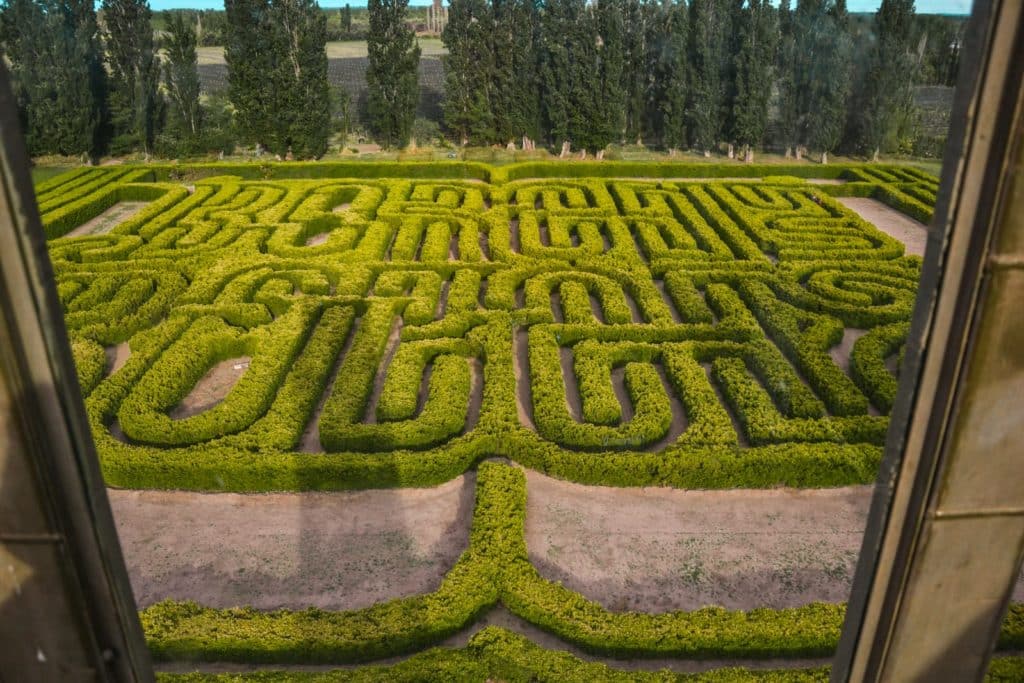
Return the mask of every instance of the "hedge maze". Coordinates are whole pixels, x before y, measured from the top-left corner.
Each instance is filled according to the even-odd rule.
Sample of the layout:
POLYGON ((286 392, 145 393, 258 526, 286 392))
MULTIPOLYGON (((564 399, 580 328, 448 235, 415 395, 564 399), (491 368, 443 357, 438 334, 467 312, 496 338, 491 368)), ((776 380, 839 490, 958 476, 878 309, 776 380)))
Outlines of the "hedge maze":
MULTIPOLYGON (((838 486, 875 480, 922 261, 837 201, 836 196, 872 197, 923 222, 929 221, 938 181, 909 167, 722 165, 600 163, 491 166, 458 163, 129 166, 78 170, 40 184, 37 195, 86 406, 107 483, 116 487, 239 491, 326 490, 435 485, 476 468, 476 501, 468 547, 435 591, 346 612, 225 610, 168 600, 141 613, 150 648, 157 659, 348 665, 421 652, 395 666, 325 674, 330 680, 483 680, 677 680, 670 672, 626 673, 542 649, 503 629, 485 628, 460 649, 426 649, 469 627, 496 605, 588 653, 604 657, 746 658, 827 656, 836 646, 845 606, 819 603, 783 610, 732 611, 716 608, 656 614, 615 612, 541 576, 529 560, 523 535, 527 489, 520 465, 580 483, 701 488, 838 486), (192 411, 180 409, 226 363, 236 371, 229 389, 192 411), (122 201, 146 204, 122 223, 99 222, 96 234, 65 238, 122 201)), ((825 680, 820 668, 780 673, 722 670, 706 680, 825 680)), ((1024 648, 1024 611, 1017 605, 1003 631, 1002 648, 1024 648)))
POLYGON ((878 166, 729 167, 611 164, 532 164, 494 168, 468 164, 127 167, 80 169, 40 185, 39 202, 91 424, 109 484, 131 487, 233 490, 333 489, 436 485, 495 455, 581 483, 699 487, 826 486, 873 481, 896 387, 892 359, 900 355, 919 278, 920 259, 903 256, 903 246, 835 201, 833 195, 873 196, 926 221, 937 181, 913 169, 878 166), (176 420, 170 413, 215 364, 242 356, 252 360, 228 394, 211 409, 176 420), (60 239, 77 225, 126 200, 149 202, 141 211, 104 234, 60 239), (109 373, 108 351, 127 341, 131 353, 125 366, 109 373), (824 170, 846 182, 819 185, 788 174, 824 170), (846 368, 829 354, 845 337, 855 338, 846 368), (714 181, 686 177, 738 171, 755 177, 714 181), (590 176, 544 178, 565 169, 590 176))

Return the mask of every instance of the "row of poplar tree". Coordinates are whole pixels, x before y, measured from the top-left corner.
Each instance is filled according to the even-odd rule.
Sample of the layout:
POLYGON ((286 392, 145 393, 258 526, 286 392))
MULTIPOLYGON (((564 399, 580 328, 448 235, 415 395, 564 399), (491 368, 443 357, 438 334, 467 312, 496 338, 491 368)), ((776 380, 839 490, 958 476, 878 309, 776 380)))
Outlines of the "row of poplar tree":
MULTIPOLYGON (((236 140, 257 146, 283 157, 316 158, 326 152, 332 130, 331 97, 327 76, 326 17, 314 0, 226 0, 225 58, 228 68, 228 108, 201 105, 194 23, 178 12, 156 40, 147 0, 102 0, 98 16, 92 0, 7 0, 0 5, 0 47, 7 62, 29 151, 34 156, 52 154, 90 156, 134 151, 195 154, 231 146, 236 140)), ((417 72, 419 53, 413 32, 404 23, 405 0, 371 0, 369 93, 368 111, 374 132, 386 143, 401 144, 407 141, 418 97, 417 72)))
POLYGON ((180 18, 172 20, 163 38, 164 59, 160 58, 151 25, 150 10, 145 0, 103 0, 101 7, 103 20, 101 29, 92 0, 6 0, 0 13, 0 46, 10 70, 11 79, 28 148, 33 156, 49 154, 95 156, 102 152, 121 153, 136 151, 152 154, 158 136, 165 133, 176 139, 199 139, 204 116, 199 103, 200 84, 196 67, 195 29, 180 18))
MULTIPOLYGON (((785 147, 830 153, 844 140, 864 154, 888 149, 911 104, 916 58, 911 46, 914 0, 881 0, 864 62, 856 65, 845 0, 781 0, 777 9, 766 0, 476 0, 451 0, 446 30, 444 125, 456 141, 475 144, 541 143, 598 152, 612 143, 634 141, 708 153, 724 143, 752 150, 762 145, 770 121, 785 147)), ((31 154, 151 153, 159 135, 185 141, 186 151, 209 151, 212 112, 200 105, 194 25, 177 13, 157 45, 146 0, 102 0, 99 22, 91 0, 5 0, 0 17, 0 45, 9 64, 31 154)), ((326 17, 314 0, 226 0, 225 50, 231 135, 283 157, 316 158, 326 152, 332 124, 326 53, 326 17)), ((375 138, 387 148, 409 142, 419 95, 417 77, 420 51, 406 17, 408 0, 369 0, 367 96, 365 117, 375 138)))
POLYGON ((914 0, 883 0, 874 20, 871 46, 857 51, 864 61, 857 65, 845 0, 780 0, 777 8, 766 0, 547 0, 541 6, 532 0, 451 0, 443 41, 447 48, 444 111, 446 127, 460 139, 473 144, 502 144, 522 138, 528 147, 531 139, 597 152, 614 142, 647 142, 669 148, 708 152, 725 143, 751 149, 761 146, 770 121, 784 147, 830 153, 844 140, 864 154, 892 147, 897 129, 911 106, 917 57, 911 44, 914 0))

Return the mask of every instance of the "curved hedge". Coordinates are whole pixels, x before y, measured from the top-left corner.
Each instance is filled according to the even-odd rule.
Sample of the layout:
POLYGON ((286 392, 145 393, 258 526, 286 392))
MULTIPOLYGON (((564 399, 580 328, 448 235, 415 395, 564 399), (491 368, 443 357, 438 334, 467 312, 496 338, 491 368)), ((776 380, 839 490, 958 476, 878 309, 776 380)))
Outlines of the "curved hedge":
POLYGON ((741 486, 828 486, 870 482, 879 461, 895 379, 884 363, 910 317, 921 260, 902 256, 901 245, 833 200, 836 194, 870 195, 884 191, 925 202, 937 186, 926 175, 893 166, 791 166, 605 163, 488 165, 455 163, 197 164, 77 170, 42 186, 39 199, 50 234, 62 234, 112 202, 135 197, 149 204, 106 234, 50 242, 68 327, 77 341, 87 407, 107 482, 121 486, 227 490, 334 489, 438 484, 490 456, 503 456, 555 475, 590 483, 718 488, 741 486), (219 405, 182 420, 170 417, 211 366, 240 355, 253 361, 219 405), (99 349, 130 340, 133 357, 117 374, 98 369, 99 349), (848 371, 832 360, 835 346, 859 329, 867 332, 854 347, 848 371), (839 185, 811 185, 812 178, 842 179, 839 185), (702 177, 750 178, 709 183, 702 177), (870 346, 885 333, 885 350, 870 346))

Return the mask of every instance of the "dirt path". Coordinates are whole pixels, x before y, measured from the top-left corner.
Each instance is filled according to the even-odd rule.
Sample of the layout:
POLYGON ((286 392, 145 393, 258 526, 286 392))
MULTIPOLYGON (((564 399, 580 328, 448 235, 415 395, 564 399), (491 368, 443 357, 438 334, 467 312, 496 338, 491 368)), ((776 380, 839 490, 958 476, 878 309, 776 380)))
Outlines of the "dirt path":
POLYGON ((129 219, 147 206, 149 202, 129 201, 123 201, 116 203, 105 211, 66 234, 65 237, 77 237, 91 235, 100 235, 108 233, 119 224, 129 219))
POLYGON ((854 345, 857 340, 867 333, 867 330, 852 328, 845 328, 841 342, 829 349, 829 354, 835 364, 841 368, 845 373, 849 375, 850 369, 850 355, 854 345))
POLYGON ((790 489, 718 491, 681 491, 663 488, 625 489, 576 485, 527 471, 528 489, 526 536, 531 559, 541 574, 615 610, 666 611, 716 605, 739 610, 763 605, 775 608, 795 606, 818 600, 832 602, 847 600, 870 502, 871 486, 805 491, 790 489))
POLYGON ((226 360, 219 363, 209 370, 196 384, 190 392, 169 414, 172 419, 183 419, 201 413, 214 407, 224 400, 249 366, 250 358, 246 356, 226 360))
POLYGON ((528 330, 524 327, 517 327, 514 332, 514 339, 513 367, 516 384, 516 399, 517 413, 520 424, 532 431, 536 431, 536 427, 533 421, 532 390, 530 380, 530 373, 528 335, 528 330))
POLYGON ((106 376, 112 375, 122 368, 127 362, 131 353, 129 345, 126 341, 119 344, 105 348, 106 364, 106 376))
POLYGON ((316 607, 334 610, 358 609, 384 600, 433 591, 467 545, 476 479, 472 472, 432 489, 397 489, 334 493, 216 494, 170 491, 108 491, 136 600, 142 608, 165 598, 188 599, 216 607, 251 605, 261 609, 316 607))
MULTIPOLYGON (((527 471, 526 540, 531 559, 541 574, 613 609, 658 612, 715 604, 732 609, 797 606, 814 601, 839 602, 847 599, 871 495, 869 486, 816 490, 683 491, 661 488, 613 488, 577 485, 527 471)), ((249 604, 262 609, 317 607, 336 610, 357 609, 383 600, 433 591, 467 545, 475 490, 475 475, 470 473, 435 488, 328 493, 241 494, 109 490, 109 494, 133 589, 141 607, 166 598, 189 599, 220 607, 249 604)), ((1015 601, 1024 600, 1024 576, 1012 595, 1015 601)))
POLYGON ((905 245, 907 254, 923 256, 928 234, 928 227, 881 202, 870 198, 840 197, 835 199, 883 232, 900 241, 905 245))

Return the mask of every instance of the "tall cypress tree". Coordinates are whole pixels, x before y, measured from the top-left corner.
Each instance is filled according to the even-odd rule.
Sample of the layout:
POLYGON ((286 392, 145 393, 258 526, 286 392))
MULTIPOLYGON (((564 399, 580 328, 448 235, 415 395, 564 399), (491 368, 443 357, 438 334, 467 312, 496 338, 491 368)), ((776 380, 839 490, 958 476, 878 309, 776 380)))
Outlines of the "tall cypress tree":
POLYGON ((689 14, 683 0, 679 0, 665 8, 664 12, 651 17, 652 29, 656 30, 656 41, 652 47, 656 56, 653 88, 656 108, 655 123, 663 145, 673 152, 687 147, 689 69, 688 48, 689 14))
POLYGON ((326 17, 314 0, 272 0, 269 23, 274 27, 276 66, 273 76, 276 115, 270 149, 281 155, 291 152, 296 158, 318 158, 326 152, 330 130, 331 108, 327 75, 326 36, 326 17))
POLYGON ((778 124, 779 138, 785 148, 787 158, 793 149, 800 144, 801 129, 797 71, 798 67, 795 18, 790 6, 789 0, 781 0, 778 10, 779 36, 779 48, 777 54, 776 65, 778 73, 778 124))
POLYGON ((746 161, 753 161, 753 147, 759 146, 763 139, 768 118, 768 107, 774 80, 774 65, 778 40, 778 29, 775 12, 767 0, 749 0, 749 4, 740 15, 737 28, 739 51, 735 58, 735 92, 732 117, 732 139, 746 149, 746 161))
POLYGON ((151 152, 163 106, 158 90, 160 75, 160 61, 154 45, 150 8, 147 0, 102 0, 102 11, 107 60, 110 73, 111 114, 115 140, 114 151, 126 151, 140 146, 147 155, 151 152))
POLYGON ((3 13, 3 53, 10 62, 15 94, 21 108, 20 114, 31 154, 96 155, 101 151, 106 111, 106 81, 101 58, 99 35, 93 3, 88 0, 16 0, 5 6, 3 13))
POLYGON ((491 9, 486 0, 452 0, 448 9, 448 22, 442 32, 442 40, 448 52, 443 61, 445 76, 445 97, 443 106, 445 123, 458 139, 475 144, 489 144, 495 141, 495 104, 492 100, 494 73, 494 21, 491 9))
POLYGON ((709 155, 721 138, 723 120, 722 113, 725 105, 726 87, 723 71, 726 52, 726 30, 728 23, 728 6, 725 0, 692 0, 690 5, 689 50, 690 73, 687 110, 691 145, 709 155))
POLYGON ((622 75, 622 88, 624 92, 624 138, 642 145, 642 139, 647 131, 646 120, 646 112, 648 93, 652 84, 652 73, 647 44, 647 26, 644 4, 639 0, 625 0, 623 4, 623 48, 625 64, 622 75))
POLYGON ((796 35, 801 36, 795 61, 797 67, 796 71, 799 117, 802 123, 802 142, 821 153, 822 162, 827 161, 827 154, 835 149, 842 136, 847 114, 850 85, 850 58, 852 49, 845 0, 800 0, 795 13, 796 35))
POLYGON ((539 109, 540 105, 537 44, 539 28, 539 14, 532 0, 492 0, 494 18, 491 96, 496 142, 506 143, 521 138, 527 146, 540 136, 539 109))
POLYGON ((352 11, 349 3, 346 3, 344 7, 341 10, 341 29, 346 34, 351 34, 352 30, 352 11))
POLYGON ((870 52, 867 76, 862 80, 862 89, 858 96, 857 142, 861 150, 872 154, 877 161, 878 153, 893 149, 899 120, 913 108, 913 85, 918 61, 912 51, 911 39, 915 13, 914 0, 883 0, 873 21, 875 42, 870 52))
POLYGON ((326 18, 314 0, 224 0, 229 27, 224 59, 228 65, 228 95, 235 109, 235 122, 242 136, 282 156, 290 152, 300 158, 317 158, 326 151, 330 129, 330 99, 327 79, 326 36, 326 18))
POLYGON ((50 26, 40 4, 32 0, 7 0, 0 12, 0 52, 8 62, 12 88, 18 106, 20 122, 29 152, 33 154, 39 154, 50 145, 45 109, 49 103, 44 84, 45 56, 40 47, 52 44, 50 26))
POLYGON ((171 118, 182 135, 195 139, 199 135, 201 126, 200 87, 197 65, 197 54, 196 50, 197 36, 191 22, 186 22, 182 13, 176 13, 169 23, 165 40, 166 60, 164 64, 164 83, 171 105, 171 118))
POLYGON ((378 140, 384 147, 403 146, 408 143, 418 100, 418 68, 420 52, 414 33, 405 23, 408 0, 369 0, 369 29, 367 39, 369 65, 366 76, 368 92, 368 111, 371 128, 378 140))
POLYGON ((574 71, 577 50, 574 40, 576 33, 571 30, 576 20, 586 10, 581 0, 549 0, 543 7, 541 18, 540 41, 541 104, 545 130, 549 141, 557 145, 571 141, 572 129, 570 122, 573 103, 574 71))
POLYGON ((626 121, 626 99, 627 91, 623 84, 626 71, 625 30, 622 0, 599 0, 593 10, 596 33, 594 37, 596 49, 593 77, 595 83, 592 114, 589 118, 591 123, 589 149, 599 152, 613 142, 622 139, 626 121))
POLYGON ((225 60, 227 65, 228 97, 235 110, 235 124, 242 139, 265 146, 271 141, 275 118, 275 96, 272 78, 277 61, 273 48, 275 31, 270 19, 270 0, 225 0, 227 24, 225 51, 225 60))

